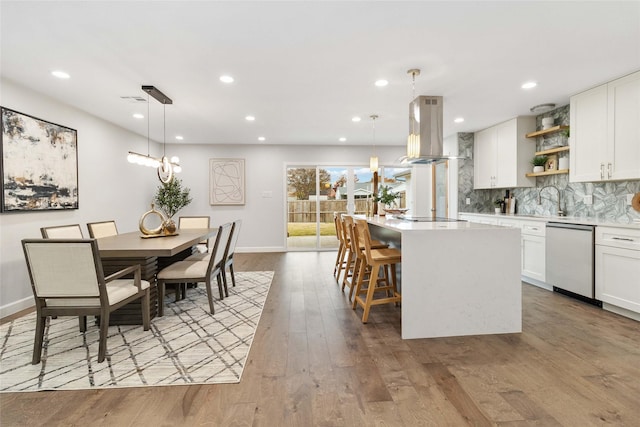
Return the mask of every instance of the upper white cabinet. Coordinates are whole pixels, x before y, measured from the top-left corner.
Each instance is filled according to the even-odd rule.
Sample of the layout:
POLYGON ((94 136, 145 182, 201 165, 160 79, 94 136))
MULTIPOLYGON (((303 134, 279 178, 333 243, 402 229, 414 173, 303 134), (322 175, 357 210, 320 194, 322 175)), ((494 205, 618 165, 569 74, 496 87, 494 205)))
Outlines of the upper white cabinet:
POLYGON ((570 106, 570 119, 571 131, 570 182, 595 182, 600 181, 640 179, 640 71, 594 88, 571 97, 570 106))
POLYGON ((526 140, 525 135, 535 130, 535 117, 522 117, 515 118, 475 133, 474 138, 474 189, 520 187, 535 187, 535 178, 526 177, 525 174, 531 170, 530 162, 535 152, 535 145, 526 140))

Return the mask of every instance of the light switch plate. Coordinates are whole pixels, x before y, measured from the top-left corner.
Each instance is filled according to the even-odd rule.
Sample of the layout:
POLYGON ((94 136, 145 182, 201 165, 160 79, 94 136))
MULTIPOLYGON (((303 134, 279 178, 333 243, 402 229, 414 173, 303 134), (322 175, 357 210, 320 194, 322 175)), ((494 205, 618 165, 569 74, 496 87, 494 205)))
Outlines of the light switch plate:
POLYGON ((471 200, 470 198, 466 198, 466 205, 470 205, 471 204, 471 200))
POLYGON ((592 205, 593 203, 593 196, 591 195, 585 195, 583 199, 583 203, 586 205, 592 205))

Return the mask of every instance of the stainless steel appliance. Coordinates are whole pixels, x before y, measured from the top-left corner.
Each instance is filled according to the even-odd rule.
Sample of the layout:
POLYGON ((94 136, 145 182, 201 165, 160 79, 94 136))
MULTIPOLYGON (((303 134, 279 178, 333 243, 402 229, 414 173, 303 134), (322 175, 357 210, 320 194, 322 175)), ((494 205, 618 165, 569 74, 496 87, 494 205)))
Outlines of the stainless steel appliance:
POLYGON ((595 300, 594 271, 594 226, 554 222, 548 222, 546 228, 546 282, 553 286, 554 291, 580 297, 598 305, 601 305, 595 300))

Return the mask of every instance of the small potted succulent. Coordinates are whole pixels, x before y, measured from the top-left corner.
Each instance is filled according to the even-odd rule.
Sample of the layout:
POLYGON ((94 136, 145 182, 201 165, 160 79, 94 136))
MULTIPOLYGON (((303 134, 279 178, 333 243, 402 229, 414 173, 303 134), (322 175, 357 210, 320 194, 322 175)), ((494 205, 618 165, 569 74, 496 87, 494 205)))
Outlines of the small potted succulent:
POLYGON ((500 198, 497 198, 493 203, 495 206, 495 213, 498 214, 502 213, 502 205, 504 204, 504 200, 500 198))
POLYGON ((548 159, 549 158, 545 155, 536 155, 531 161, 531 162, 533 166, 533 172, 535 173, 544 172, 545 165, 548 159))

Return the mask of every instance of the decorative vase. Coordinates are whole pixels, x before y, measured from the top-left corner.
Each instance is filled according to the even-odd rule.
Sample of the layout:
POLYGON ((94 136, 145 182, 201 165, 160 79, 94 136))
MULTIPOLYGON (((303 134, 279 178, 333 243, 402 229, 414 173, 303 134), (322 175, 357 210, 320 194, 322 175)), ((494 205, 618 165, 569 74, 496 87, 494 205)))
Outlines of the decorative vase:
POLYGON ((175 233, 177 228, 175 221, 171 218, 167 218, 163 223, 163 228, 165 236, 166 235, 171 235, 175 233))
POLYGON ((164 226, 165 218, 161 212, 155 209, 155 205, 151 202, 151 209, 142 215, 139 221, 139 228, 143 235, 158 235, 162 233, 164 226), (145 220, 150 216, 155 216, 159 219, 155 220, 158 221, 160 225, 158 227, 150 229, 145 226, 145 220))
POLYGON ((544 172, 544 166, 534 166, 533 168, 533 172, 536 173, 544 172))
POLYGON ((380 216, 384 216, 386 215, 385 208, 384 210, 385 206, 383 203, 379 202, 378 205, 378 215, 380 216))

